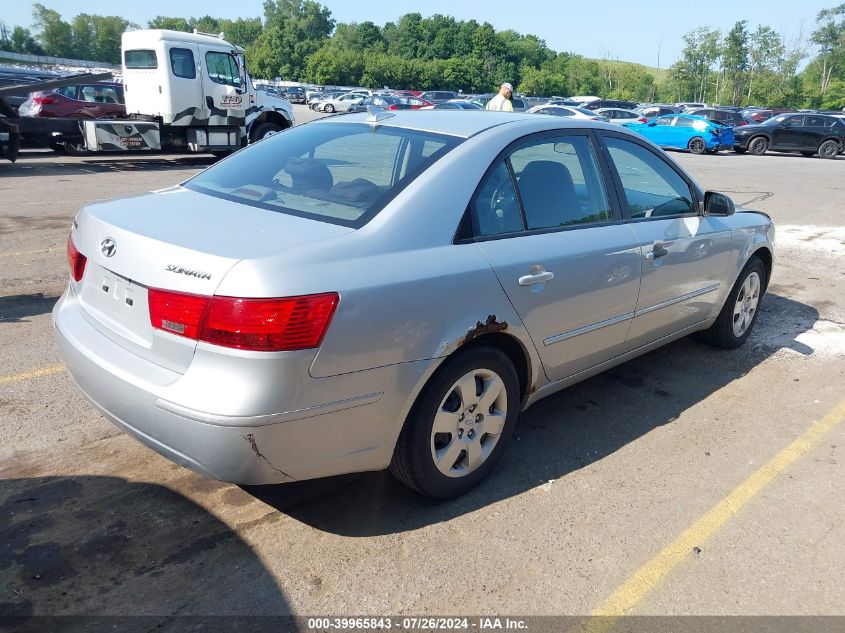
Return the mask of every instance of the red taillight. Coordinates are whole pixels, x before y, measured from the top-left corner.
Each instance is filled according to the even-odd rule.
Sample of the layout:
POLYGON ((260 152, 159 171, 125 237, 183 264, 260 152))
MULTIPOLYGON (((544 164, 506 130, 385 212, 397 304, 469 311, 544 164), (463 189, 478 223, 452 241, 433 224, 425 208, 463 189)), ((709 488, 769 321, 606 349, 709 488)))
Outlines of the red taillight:
POLYGON ((34 104, 43 105, 47 105, 51 104, 55 101, 53 97, 49 95, 42 96, 33 96, 32 100, 34 104))
POLYGON ((211 297, 166 291, 155 289, 148 289, 148 300, 151 324, 155 328, 193 339, 198 339, 203 321, 211 301, 211 297))
POLYGON ((637 119, 637 121, 643 123, 647 123, 648 121, 648 119, 644 117, 641 117, 637 119))
POLYGON ((269 299, 200 296, 149 289, 150 316, 153 327, 186 337, 222 346, 257 351, 287 351, 318 347, 322 341, 339 299, 337 293, 329 293, 296 297, 269 299))
POLYGON ((388 110, 397 110, 399 109, 396 104, 392 104, 387 107, 388 110))
POLYGON ((72 234, 69 234, 67 244, 67 260, 72 278, 77 282, 81 281, 83 276, 87 258, 79 252, 75 246, 72 236, 72 234))

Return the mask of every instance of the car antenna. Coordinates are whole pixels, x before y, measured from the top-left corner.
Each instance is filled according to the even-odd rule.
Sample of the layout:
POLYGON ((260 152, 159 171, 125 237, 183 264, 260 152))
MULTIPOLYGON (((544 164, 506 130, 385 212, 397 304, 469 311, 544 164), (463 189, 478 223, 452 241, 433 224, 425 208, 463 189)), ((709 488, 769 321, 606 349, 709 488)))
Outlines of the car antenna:
POLYGON ((377 107, 372 105, 368 105, 367 108, 369 115, 367 119, 367 122, 375 125, 376 124, 381 121, 395 116, 394 113, 377 107))

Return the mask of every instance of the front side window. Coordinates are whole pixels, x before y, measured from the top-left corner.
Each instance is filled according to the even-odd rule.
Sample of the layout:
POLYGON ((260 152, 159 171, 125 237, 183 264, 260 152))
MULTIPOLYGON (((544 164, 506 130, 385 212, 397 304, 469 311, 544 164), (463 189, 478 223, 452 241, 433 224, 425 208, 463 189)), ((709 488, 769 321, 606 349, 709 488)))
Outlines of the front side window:
POLYGON ((589 139, 585 136, 563 136, 536 142, 514 151, 509 159, 515 175, 528 229, 540 229, 609 221, 612 214, 589 139))
POLYGON ((127 69, 153 69, 157 68, 157 57, 154 50, 145 50, 140 49, 136 50, 127 50, 124 54, 124 64, 127 69))
POLYGON ((670 126, 674 117, 668 116, 664 116, 656 119, 656 123, 657 125, 666 126, 670 126))
POLYGON ((460 142, 460 138, 385 126, 374 128, 367 124, 333 123, 296 127, 236 154, 199 174, 183 186, 202 193, 269 210, 356 228, 363 226, 405 187, 460 142))
POLYGON ((802 127, 804 118, 803 116, 792 116, 785 119, 782 124, 785 127, 793 128, 802 127))
POLYGON ((693 194, 688 184, 673 168, 652 151, 633 142, 609 136, 605 142, 624 191, 625 199, 630 217, 634 219, 688 214, 696 213, 693 194))
POLYGON ((225 53, 210 51, 206 53, 206 60, 207 72, 211 80, 220 84, 239 87, 241 83, 239 70, 232 55, 225 53))
POLYGON ((196 79, 196 67, 193 53, 190 49, 180 48, 171 48, 169 53, 172 72, 177 77, 189 79, 196 79))

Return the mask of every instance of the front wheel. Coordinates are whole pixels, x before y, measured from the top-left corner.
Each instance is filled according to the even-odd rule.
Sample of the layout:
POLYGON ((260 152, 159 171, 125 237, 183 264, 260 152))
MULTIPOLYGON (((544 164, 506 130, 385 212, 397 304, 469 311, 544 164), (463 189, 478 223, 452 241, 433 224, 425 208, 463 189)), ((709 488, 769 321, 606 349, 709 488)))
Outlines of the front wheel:
POLYGON ((282 131, 284 128, 277 124, 272 122, 265 122, 256 127, 253 139, 256 142, 268 137, 272 136, 282 131))
POLYGON ((483 346, 468 350, 448 361, 437 371, 422 391, 406 420, 395 449, 390 470, 401 482, 427 496, 445 498, 461 495, 479 483, 494 467, 512 435, 520 407, 519 381, 513 364, 505 353, 494 347, 483 346))
POLYGON ((751 154, 759 156, 764 154, 767 152, 769 145, 768 140, 764 137, 756 137, 750 141, 748 148, 751 154))
POLYGON ((821 158, 828 159, 832 159, 836 157, 840 151, 840 147, 838 143, 832 139, 828 139, 819 146, 818 153, 821 158))
POLYGON ((758 307, 766 288, 766 270, 761 258, 754 256, 746 263, 716 320, 710 328, 699 334, 701 340, 711 345, 725 349, 733 349, 742 345, 748 339, 758 314, 758 307))
POLYGON ((331 104, 326 104, 324 108, 324 112, 329 113, 334 113, 335 109, 333 105, 331 104))
POLYGON ((689 151, 694 154, 704 154, 707 149, 706 144, 703 138, 699 137, 695 137, 689 140, 688 147, 689 151))

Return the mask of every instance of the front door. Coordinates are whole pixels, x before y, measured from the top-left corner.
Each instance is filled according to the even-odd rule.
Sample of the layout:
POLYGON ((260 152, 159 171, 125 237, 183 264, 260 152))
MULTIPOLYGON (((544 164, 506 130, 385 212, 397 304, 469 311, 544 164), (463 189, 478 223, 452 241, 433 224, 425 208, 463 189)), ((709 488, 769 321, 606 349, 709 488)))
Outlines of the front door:
POLYGON ((802 148, 804 144, 803 135, 803 125, 804 115, 795 115, 789 117, 780 123, 775 129, 772 134, 773 141, 772 145, 772 149, 797 150, 802 148))
POLYGON ((618 179, 621 201, 641 249, 641 283, 635 314, 628 337, 627 346, 633 349, 708 319, 719 308, 716 304, 729 262, 732 243, 731 231, 722 218, 700 215, 696 191, 670 162, 652 149, 633 141, 608 135, 605 140, 610 161, 618 179))
POLYGON ((549 379, 558 380, 589 368, 621 353, 635 308, 640 276, 640 246, 629 226, 613 222, 615 218, 591 137, 585 132, 558 132, 534 138, 514 147, 513 151, 490 169, 470 206, 478 244, 496 273, 502 287, 528 329, 549 379))
POLYGON ((220 47, 214 47, 201 44, 198 46, 201 59, 203 82, 203 90, 206 109, 211 110, 213 116, 223 117, 230 116, 244 117, 248 98, 242 82, 241 72, 234 54, 220 47))

